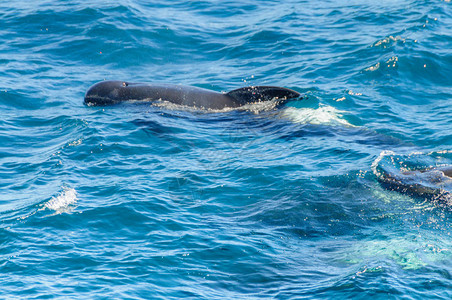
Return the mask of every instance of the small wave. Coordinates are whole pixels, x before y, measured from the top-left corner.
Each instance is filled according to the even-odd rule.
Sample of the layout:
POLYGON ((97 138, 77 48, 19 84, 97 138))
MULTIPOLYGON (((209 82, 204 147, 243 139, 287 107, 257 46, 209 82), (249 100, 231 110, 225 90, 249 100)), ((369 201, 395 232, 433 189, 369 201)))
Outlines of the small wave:
POLYGON ((364 71, 369 72, 377 71, 378 70, 382 67, 388 69, 398 68, 398 64, 399 58, 396 56, 392 56, 392 57, 388 59, 385 61, 378 62, 375 64, 371 66, 364 69, 364 71))
POLYGON ((77 199, 77 194, 74 188, 66 188, 56 197, 52 197, 49 201, 45 203, 43 209, 45 208, 48 209, 53 210, 57 213, 62 213, 70 211, 74 204, 76 203, 77 199))
POLYGON ((392 151, 388 150, 383 150, 379 155, 373 162, 371 165, 371 169, 374 174, 378 177, 380 178, 382 175, 380 171, 379 173, 378 167, 381 161, 387 156, 393 156, 396 154, 392 151))
POLYGON ((82 141, 82 139, 80 138, 78 139, 68 143, 68 146, 77 146, 81 145, 82 141))
POLYGON ((295 123, 307 124, 322 125, 339 125, 354 126, 342 118, 344 111, 337 110, 333 107, 329 106, 322 106, 316 109, 310 108, 301 108, 289 107, 283 110, 281 114, 284 117, 289 119, 295 123))
POLYGON ((380 62, 376 63, 376 64, 369 67, 365 69, 365 71, 369 71, 372 72, 378 70, 380 67, 380 62))
POLYGON ((399 36, 394 36, 390 35, 390 36, 384 38, 374 43, 371 47, 381 47, 386 48, 391 46, 395 44, 400 41, 400 42, 405 43, 406 41, 406 39, 399 36))

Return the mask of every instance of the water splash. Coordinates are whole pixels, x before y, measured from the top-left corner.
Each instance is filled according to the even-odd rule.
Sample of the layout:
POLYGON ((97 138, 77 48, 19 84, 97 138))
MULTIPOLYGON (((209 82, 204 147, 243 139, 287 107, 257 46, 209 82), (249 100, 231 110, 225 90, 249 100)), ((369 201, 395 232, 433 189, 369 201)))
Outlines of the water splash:
POLYGON ((77 194, 74 188, 65 188, 58 196, 54 197, 52 197, 49 201, 45 203, 43 209, 47 209, 54 210, 57 214, 71 211, 73 207, 77 200, 77 194))

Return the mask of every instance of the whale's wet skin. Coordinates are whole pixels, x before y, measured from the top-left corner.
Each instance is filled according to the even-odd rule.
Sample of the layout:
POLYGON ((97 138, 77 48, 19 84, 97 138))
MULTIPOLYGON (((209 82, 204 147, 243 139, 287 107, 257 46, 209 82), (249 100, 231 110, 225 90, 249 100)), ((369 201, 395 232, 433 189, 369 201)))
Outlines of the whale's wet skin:
POLYGON ((153 101, 162 100, 181 105, 207 109, 212 109, 235 108, 251 103, 273 100, 286 100, 300 97, 300 93, 286 88, 270 86, 254 86, 241 88, 225 93, 221 93, 197 87, 167 84, 154 84, 132 83, 121 81, 103 81, 95 84, 87 91, 84 101, 86 105, 110 105, 126 101, 134 100, 141 101, 153 101))
POLYGON ((405 156, 388 153, 383 153, 374 163, 372 167, 374 172, 382 186, 388 189, 410 195, 419 198, 436 201, 443 204, 452 205, 452 164, 438 164, 432 163, 432 155, 414 154, 405 156))

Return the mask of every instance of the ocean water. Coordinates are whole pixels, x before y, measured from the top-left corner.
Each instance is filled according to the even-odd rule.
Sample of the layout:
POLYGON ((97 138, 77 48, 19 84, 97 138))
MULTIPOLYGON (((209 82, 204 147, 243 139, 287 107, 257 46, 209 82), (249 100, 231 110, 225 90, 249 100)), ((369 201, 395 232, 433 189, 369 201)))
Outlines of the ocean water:
POLYGON ((320 299, 356 298, 361 299, 450 299, 452 295, 452 233, 450 205, 442 205, 386 189, 379 184, 375 168, 402 171, 412 163, 428 167, 452 164, 452 5, 450 1, 247 1, 10 1, 0 2, 0 299, 182 299, 320 299), (91 85, 102 79, 185 84, 222 92, 249 85, 277 85, 297 90, 304 96, 277 108, 272 102, 250 105, 238 110, 208 111, 155 103, 92 107, 83 105, 84 94, 91 85))

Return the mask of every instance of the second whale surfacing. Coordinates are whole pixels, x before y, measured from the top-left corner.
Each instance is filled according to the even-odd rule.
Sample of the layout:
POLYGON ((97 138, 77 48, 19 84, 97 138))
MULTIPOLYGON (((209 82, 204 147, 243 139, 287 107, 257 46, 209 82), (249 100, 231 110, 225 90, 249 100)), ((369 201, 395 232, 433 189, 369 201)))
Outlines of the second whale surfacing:
POLYGON ((245 87, 233 90, 227 93, 221 93, 210 90, 197 87, 168 84, 133 83, 121 81, 101 81, 90 87, 86 93, 84 100, 85 105, 100 106, 111 105, 127 101, 156 101, 161 100, 180 105, 206 109, 213 109, 236 108, 247 104, 273 100, 282 101, 301 97, 299 93, 293 90, 285 88, 272 86, 255 86, 245 87))
POLYGON ((451 198, 452 178, 452 166, 446 166, 444 167, 437 167, 425 169, 408 171, 401 172, 397 174, 382 173, 378 180, 384 184, 386 188, 413 196, 446 202, 450 205, 451 198))
POLYGON ((372 169, 378 180, 384 188, 418 198, 432 201, 452 207, 452 165, 449 157, 452 152, 447 151, 441 152, 434 152, 426 154, 422 153, 414 153, 407 155, 398 155, 394 153, 385 151, 376 159, 372 165, 372 169))

